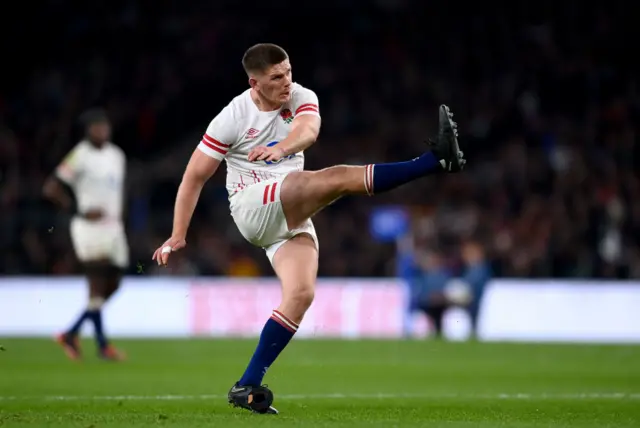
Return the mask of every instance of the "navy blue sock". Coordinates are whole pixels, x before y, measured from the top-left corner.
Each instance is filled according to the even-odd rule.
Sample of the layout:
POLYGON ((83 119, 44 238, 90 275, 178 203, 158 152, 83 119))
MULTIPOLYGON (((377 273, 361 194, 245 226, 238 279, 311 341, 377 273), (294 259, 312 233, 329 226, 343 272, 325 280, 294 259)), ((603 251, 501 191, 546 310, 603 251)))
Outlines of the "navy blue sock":
POLYGON ((74 336, 78 335, 82 326, 84 322, 88 317, 88 310, 85 310, 78 318, 74 324, 72 326, 67 332, 66 334, 70 336, 74 336))
POLYGON ((107 341, 104 334, 102 322, 101 310, 98 309, 94 310, 87 310, 87 317, 94 323, 95 338, 97 342, 100 349, 104 349, 107 345, 107 341))
POLYGON ((287 345, 297 330, 298 325, 290 320, 279 312, 274 310, 272 316, 266 323, 262 331, 258 345, 243 376, 238 383, 239 385, 256 386, 260 386, 267 370, 273 363, 281 352, 287 345))
POLYGON ((442 170, 442 166, 436 157, 432 152, 428 152, 410 161, 394 163, 388 163, 371 165, 367 165, 365 169, 365 188, 368 194, 381 193, 393 189, 416 179, 438 171, 442 170))

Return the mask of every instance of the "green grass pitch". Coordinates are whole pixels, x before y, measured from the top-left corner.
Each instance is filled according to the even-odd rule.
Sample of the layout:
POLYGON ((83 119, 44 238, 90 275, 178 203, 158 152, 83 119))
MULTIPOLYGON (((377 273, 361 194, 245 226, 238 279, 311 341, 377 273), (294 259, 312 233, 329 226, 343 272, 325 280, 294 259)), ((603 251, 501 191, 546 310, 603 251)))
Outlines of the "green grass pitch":
POLYGON ((254 415, 228 406, 225 393, 242 372, 255 346, 255 340, 133 340, 116 342, 130 357, 125 363, 105 363, 96 359, 92 342, 84 341, 85 361, 79 363, 68 361, 53 341, 29 339, 0 339, 5 351, 0 351, 0 427, 119 428, 158 427, 386 427, 640 427, 640 346, 541 345, 433 342, 429 341, 347 341, 295 340, 268 373, 265 381, 275 392, 274 404, 282 413, 277 416, 254 415))

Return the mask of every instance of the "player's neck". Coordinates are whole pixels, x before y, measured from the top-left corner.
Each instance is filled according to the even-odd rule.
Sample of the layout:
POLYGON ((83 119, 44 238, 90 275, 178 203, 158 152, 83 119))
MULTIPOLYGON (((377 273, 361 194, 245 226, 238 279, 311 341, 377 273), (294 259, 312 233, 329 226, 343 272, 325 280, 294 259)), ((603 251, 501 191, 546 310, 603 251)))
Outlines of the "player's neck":
POLYGON ((98 150, 99 150, 103 149, 106 145, 106 142, 101 141, 99 142, 93 141, 90 139, 87 140, 92 147, 98 150))
POLYGON ((255 90, 251 88, 250 94, 252 100, 256 106, 260 111, 268 112, 278 110, 282 105, 282 103, 275 103, 271 102, 264 97, 255 90))

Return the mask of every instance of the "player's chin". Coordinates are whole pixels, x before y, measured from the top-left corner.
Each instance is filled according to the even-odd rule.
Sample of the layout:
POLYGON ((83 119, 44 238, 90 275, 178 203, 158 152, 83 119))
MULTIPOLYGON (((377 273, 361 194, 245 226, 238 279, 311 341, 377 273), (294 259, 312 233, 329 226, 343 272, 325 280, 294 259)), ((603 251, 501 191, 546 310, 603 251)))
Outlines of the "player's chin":
POLYGON ((291 98, 291 94, 290 92, 286 92, 288 93, 281 94, 279 98, 279 101, 285 103, 283 102, 288 102, 291 98))

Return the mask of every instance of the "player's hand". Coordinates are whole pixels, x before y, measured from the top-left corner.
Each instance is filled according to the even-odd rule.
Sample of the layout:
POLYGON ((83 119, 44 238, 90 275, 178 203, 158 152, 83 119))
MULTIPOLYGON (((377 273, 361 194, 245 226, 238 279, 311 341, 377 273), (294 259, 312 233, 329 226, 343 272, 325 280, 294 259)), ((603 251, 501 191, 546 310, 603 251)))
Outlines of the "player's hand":
POLYGON ((263 146, 259 146, 251 150, 248 156, 248 160, 251 162, 262 161, 276 162, 284 157, 284 150, 276 145, 271 147, 263 146))
POLYGON ((167 241, 154 252, 152 259, 153 260, 157 261, 158 265, 163 266, 167 266, 170 255, 172 252, 180 250, 186 246, 186 242, 184 239, 176 238, 171 237, 167 241))
POLYGON ((83 218, 90 221, 97 221, 103 218, 104 214, 102 210, 98 209, 91 209, 82 214, 83 218))

